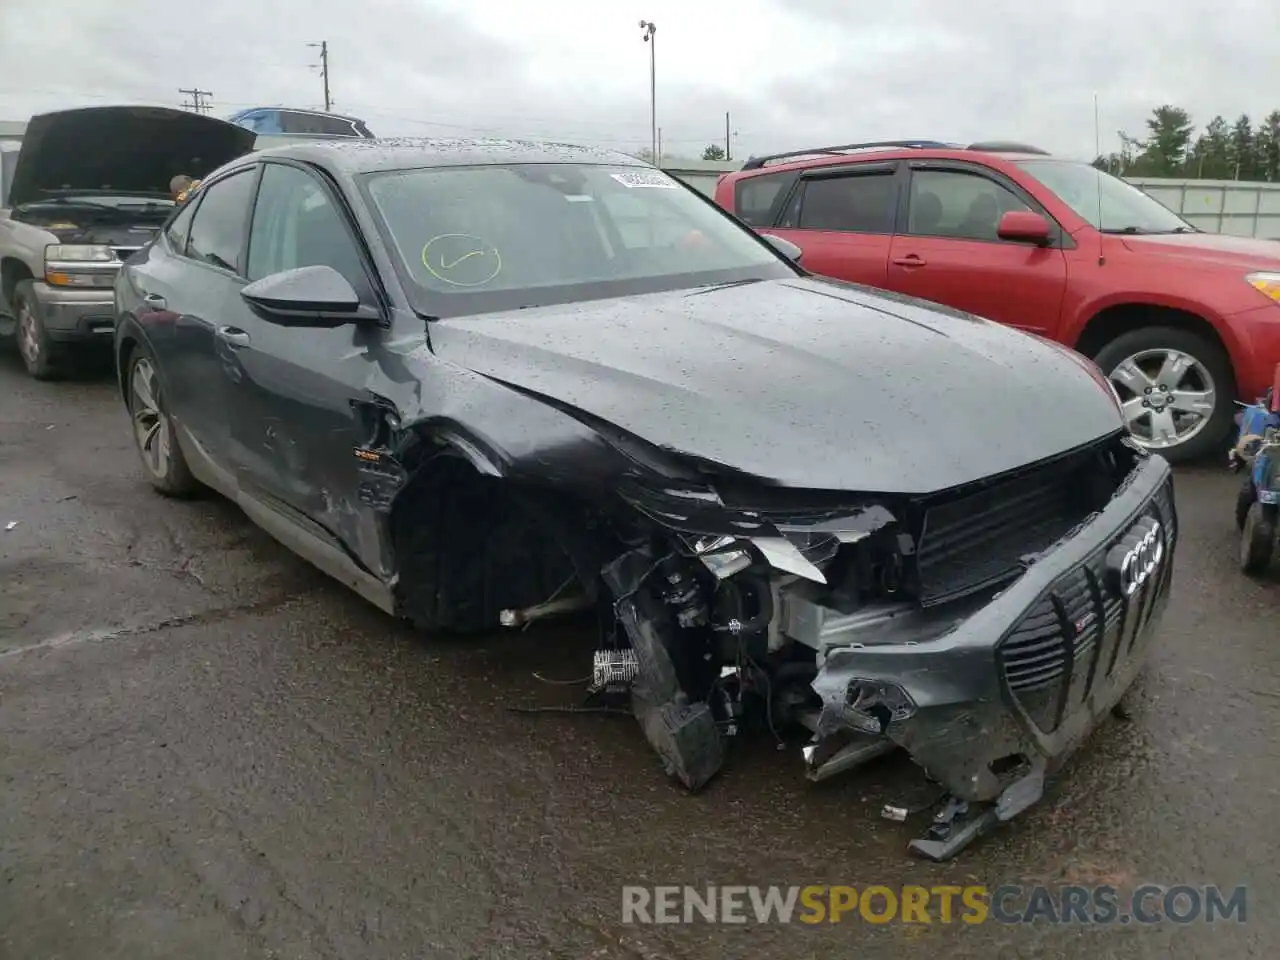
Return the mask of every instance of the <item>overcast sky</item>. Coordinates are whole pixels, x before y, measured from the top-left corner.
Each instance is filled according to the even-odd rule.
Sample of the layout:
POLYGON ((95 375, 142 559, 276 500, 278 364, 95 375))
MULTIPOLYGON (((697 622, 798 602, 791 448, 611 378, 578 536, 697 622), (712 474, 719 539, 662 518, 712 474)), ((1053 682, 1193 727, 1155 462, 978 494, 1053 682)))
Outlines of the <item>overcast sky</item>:
POLYGON ((363 116, 375 133, 389 135, 503 135, 557 138, 635 150, 649 143, 649 50, 637 25, 643 17, 657 22, 657 104, 665 154, 697 155, 708 142, 724 143, 724 111, 731 112, 735 158, 769 150, 882 138, 1018 139, 1084 158, 1094 154, 1094 93, 1099 94, 1103 150, 1117 149, 1119 127, 1138 133, 1151 108, 1165 102, 1185 106, 1201 125, 1214 114, 1260 116, 1280 106, 1280 4, 1274 0, 1222 0, 1211 7, 1182 0, 1074 0, 1065 4, 1034 0, 518 0, 210 0, 203 4, 150 0, 0 0, 0 120, 16 120, 61 107, 122 102, 179 104, 181 86, 210 90, 216 114, 256 105, 320 106, 323 92, 311 40, 330 42, 333 110, 363 116))

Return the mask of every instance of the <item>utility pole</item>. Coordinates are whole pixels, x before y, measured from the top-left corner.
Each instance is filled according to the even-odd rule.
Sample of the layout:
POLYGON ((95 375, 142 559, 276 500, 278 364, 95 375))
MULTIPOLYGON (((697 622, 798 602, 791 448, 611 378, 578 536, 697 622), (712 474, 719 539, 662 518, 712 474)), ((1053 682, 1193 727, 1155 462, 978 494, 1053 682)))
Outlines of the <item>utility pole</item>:
POLYGON ((661 166, 662 144, 662 129, 658 127, 656 142, 656 152, 654 162, 655 166, 661 166))
POLYGON ((187 95, 190 99, 180 104, 183 108, 202 114, 207 114, 211 108, 205 99, 212 96, 211 92, 195 88, 180 88, 178 92, 187 95))
POLYGON ((725 117, 725 150, 726 160, 731 160, 730 127, 730 112, 726 110, 725 117))
POLYGON ((658 131, 656 121, 656 24, 651 21, 641 20, 639 25, 642 30, 643 40, 649 44, 650 52, 651 81, 650 85, 651 113, 651 148, 655 165, 657 165, 660 152, 658 131))
POLYGON ((329 66, 327 40, 316 43, 309 43, 308 47, 318 47, 320 51, 320 62, 319 67, 322 79, 324 99, 324 110, 327 114, 331 109, 331 102, 329 82, 329 66))

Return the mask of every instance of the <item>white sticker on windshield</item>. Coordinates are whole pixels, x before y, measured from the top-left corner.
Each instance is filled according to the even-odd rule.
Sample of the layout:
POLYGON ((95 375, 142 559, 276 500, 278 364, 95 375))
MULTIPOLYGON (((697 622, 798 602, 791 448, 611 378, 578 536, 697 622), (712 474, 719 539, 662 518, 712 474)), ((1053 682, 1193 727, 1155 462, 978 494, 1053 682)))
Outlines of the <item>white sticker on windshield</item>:
POLYGON ((668 176, 660 171, 642 170, 611 174, 612 178, 628 188, 647 188, 678 189, 677 184, 668 176))
POLYGON ((568 202, 587 203, 594 202, 594 197, 587 195, 570 195, 566 194, 565 198, 568 202))

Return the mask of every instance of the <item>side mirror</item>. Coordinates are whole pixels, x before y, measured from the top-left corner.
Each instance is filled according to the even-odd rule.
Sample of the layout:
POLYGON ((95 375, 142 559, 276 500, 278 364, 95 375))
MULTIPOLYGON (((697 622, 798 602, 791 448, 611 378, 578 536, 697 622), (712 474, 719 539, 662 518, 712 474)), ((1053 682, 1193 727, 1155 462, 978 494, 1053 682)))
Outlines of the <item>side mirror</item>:
POLYGON ((241 297, 267 321, 290 326, 332 327, 375 317, 374 312, 362 306, 358 295, 348 280, 331 267, 319 265, 292 269, 270 275, 247 285, 240 291, 241 297))
POLYGON ((803 255, 803 251, 801 247, 789 241, 775 235, 764 233, 759 236, 779 253, 791 261, 798 263, 803 255))
POLYGON ((1052 236, 1052 230, 1048 221, 1040 214, 1027 210, 1013 210, 1003 214, 998 224, 997 235, 1001 240, 1029 243, 1040 245, 1049 242, 1052 236))

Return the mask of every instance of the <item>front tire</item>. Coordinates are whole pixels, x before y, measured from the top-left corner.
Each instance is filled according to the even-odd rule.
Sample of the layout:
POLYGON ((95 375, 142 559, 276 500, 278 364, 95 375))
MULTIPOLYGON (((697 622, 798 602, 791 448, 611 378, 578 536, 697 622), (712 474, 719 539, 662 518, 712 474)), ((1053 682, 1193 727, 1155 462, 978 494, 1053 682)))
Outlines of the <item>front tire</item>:
POLYGON ((17 284, 13 299, 15 318, 15 335, 19 354, 29 375, 38 380, 46 381, 56 379, 60 373, 54 346, 47 333, 45 326, 42 307, 34 291, 34 281, 26 280, 17 284))
POLYGON ((167 411, 154 357, 146 347, 138 345, 130 355, 127 366, 127 396, 136 447, 151 485, 165 496, 188 497, 198 492, 199 486, 191 474, 179 444, 173 420, 167 411))
POLYGON ((1112 382, 1120 396, 1126 421, 1136 441, 1175 464, 1199 459, 1217 450, 1226 440, 1233 425, 1235 385, 1231 362, 1222 347, 1208 336, 1182 329, 1152 326, 1130 331, 1109 342, 1095 355, 1095 361, 1112 382))

